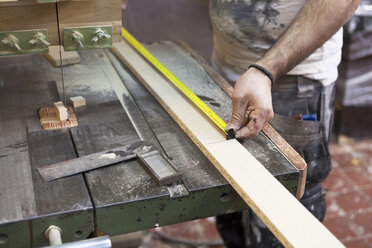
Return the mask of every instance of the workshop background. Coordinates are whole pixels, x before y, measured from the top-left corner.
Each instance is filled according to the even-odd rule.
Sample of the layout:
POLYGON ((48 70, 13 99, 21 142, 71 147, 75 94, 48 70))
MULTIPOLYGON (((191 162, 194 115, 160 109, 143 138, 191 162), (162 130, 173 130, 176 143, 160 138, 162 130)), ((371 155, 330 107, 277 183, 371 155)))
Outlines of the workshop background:
MULTIPOLYGON (((339 70, 339 78, 337 82, 336 111, 334 130, 330 147, 333 165, 333 170, 324 184, 327 191, 325 193, 328 206, 326 218, 324 224, 348 247, 364 248, 372 247, 372 119, 372 0, 362 2, 354 16, 344 27, 344 35, 343 58, 339 70)), ((150 42, 166 40, 178 41, 182 39, 209 61, 212 50, 212 31, 208 14, 208 0, 129 0, 123 15, 124 26, 141 42, 150 42)), ((215 218, 210 218, 119 236, 113 238, 114 247, 219 247, 224 247, 215 227, 215 218)))

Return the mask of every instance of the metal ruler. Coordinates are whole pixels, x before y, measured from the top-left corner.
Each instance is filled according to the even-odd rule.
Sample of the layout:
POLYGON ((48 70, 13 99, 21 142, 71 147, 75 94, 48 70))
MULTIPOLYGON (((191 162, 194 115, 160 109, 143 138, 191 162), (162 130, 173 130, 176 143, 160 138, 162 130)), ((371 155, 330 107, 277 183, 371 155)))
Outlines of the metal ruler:
POLYGON ((134 48, 149 62, 161 73, 169 80, 189 99, 220 129, 226 134, 228 134, 225 129, 226 123, 212 110, 195 94, 183 83, 173 74, 143 46, 122 26, 122 35, 125 40, 134 48))

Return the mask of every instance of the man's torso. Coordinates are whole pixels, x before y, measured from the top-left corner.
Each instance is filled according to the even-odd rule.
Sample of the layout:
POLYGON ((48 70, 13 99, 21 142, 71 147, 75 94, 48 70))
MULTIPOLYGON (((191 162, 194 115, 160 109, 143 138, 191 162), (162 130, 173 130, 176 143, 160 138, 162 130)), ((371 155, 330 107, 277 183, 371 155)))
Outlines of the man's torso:
MULTIPOLYGON (((306 0, 210 0, 210 16, 214 32, 214 49, 213 60, 218 66, 220 70, 229 71, 221 74, 237 74, 227 79, 235 81, 237 76, 243 73, 249 64, 256 62, 279 38, 288 27, 301 9, 306 0)), ((337 66, 341 57, 342 35, 342 31, 340 31, 288 74, 303 75, 313 79, 319 80, 326 84, 333 82, 337 76, 337 66)))

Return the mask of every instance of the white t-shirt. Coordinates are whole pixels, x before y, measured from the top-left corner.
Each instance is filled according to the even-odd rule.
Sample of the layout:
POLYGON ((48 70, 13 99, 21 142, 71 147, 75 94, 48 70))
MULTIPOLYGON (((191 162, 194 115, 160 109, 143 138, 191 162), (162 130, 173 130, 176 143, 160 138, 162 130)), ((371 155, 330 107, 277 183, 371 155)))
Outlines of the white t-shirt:
MULTIPOLYGON (((214 49, 212 57, 212 61, 219 71, 230 81, 236 81, 246 70, 248 66, 261 58, 264 54, 279 38, 281 34, 285 31, 307 0, 210 0, 210 17, 214 32, 214 49)), ((342 36, 342 28, 336 33, 330 39, 317 49, 307 58, 290 71, 288 74, 293 75, 301 75, 322 82, 325 86, 336 81, 338 74, 337 67, 341 60, 342 36)))

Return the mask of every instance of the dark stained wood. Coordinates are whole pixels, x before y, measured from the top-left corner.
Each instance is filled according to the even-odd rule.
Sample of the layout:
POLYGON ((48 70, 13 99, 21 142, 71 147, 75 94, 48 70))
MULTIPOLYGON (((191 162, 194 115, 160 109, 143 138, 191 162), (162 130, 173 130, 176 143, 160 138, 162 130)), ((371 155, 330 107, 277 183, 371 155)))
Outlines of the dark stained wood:
POLYGON ((11 6, 7 6, 6 7, 4 3, 0 5, 0 31, 30 30, 31 29, 47 29, 50 43, 54 45, 58 45, 58 40, 57 21, 56 14, 55 3, 38 4, 30 5, 11 6))
POLYGON ((76 157, 68 130, 60 130, 56 132, 49 132, 41 129, 37 112, 40 107, 49 105, 59 99, 56 85, 52 82, 48 84, 48 80, 54 80, 49 71, 37 66, 43 64, 46 68, 51 65, 39 55, 21 57, 5 57, 0 60, 0 147, 0 203, 1 207, 0 216, 0 232, 11 222, 14 228, 15 233, 8 233, 10 247, 17 247, 22 242, 28 242, 27 247, 32 244, 28 243, 32 240, 34 246, 42 246, 48 243, 43 234, 48 225, 55 224, 65 230, 65 240, 74 241, 75 231, 68 225, 74 222, 76 216, 85 227, 80 229, 86 234, 93 230, 92 206, 82 175, 51 184, 45 184, 37 171, 38 167, 51 163, 76 157), (32 234, 32 239, 20 239, 17 233, 18 225, 22 230, 25 222, 26 224, 25 237, 32 234), (54 219, 56 214, 65 219, 54 219), (33 220, 29 222, 29 218, 36 218, 40 221, 33 220))

